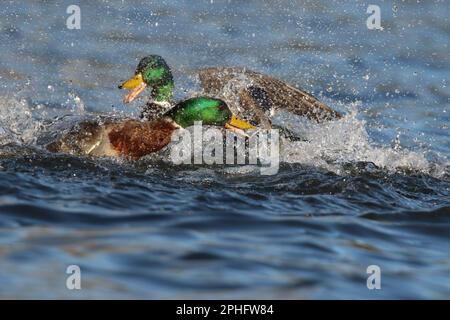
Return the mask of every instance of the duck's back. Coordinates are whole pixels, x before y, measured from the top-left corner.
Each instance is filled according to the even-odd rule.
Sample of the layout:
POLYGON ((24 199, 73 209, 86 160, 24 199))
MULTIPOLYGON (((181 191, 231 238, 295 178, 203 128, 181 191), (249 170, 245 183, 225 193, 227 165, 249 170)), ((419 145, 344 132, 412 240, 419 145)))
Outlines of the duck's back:
POLYGON ((162 120, 156 121, 142 121, 131 119, 123 119, 105 118, 103 119, 96 119, 86 120, 78 123, 61 136, 50 143, 46 145, 47 150, 54 152, 59 152, 68 153, 74 155, 102 157, 123 157, 137 159, 144 156, 158 151, 162 149, 171 142, 171 136, 176 127, 170 122, 162 120))
POLYGON ((208 95, 219 97, 225 101, 233 112, 246 120, 263 127, 270 127, 270 117, 279 110, 283 110, 318 121, 332 120, 341 117, 340 114, 329 107, 307 92, 298 89, 282 81, 266 75, 255 72, 245 68, 235 67, 228 68, 222 67, 210 68, 200 70, 199 75, 200 82, 205 94, 208 95))

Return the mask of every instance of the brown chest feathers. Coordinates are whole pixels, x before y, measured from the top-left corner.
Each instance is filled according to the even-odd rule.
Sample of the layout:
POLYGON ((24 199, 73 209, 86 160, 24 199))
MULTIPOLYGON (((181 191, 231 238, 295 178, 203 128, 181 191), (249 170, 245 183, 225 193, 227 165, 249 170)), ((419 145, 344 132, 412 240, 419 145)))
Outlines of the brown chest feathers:
POLYGON ((136 159, 151 153, 159 151, 171 142, 171 138, 173 131, 177 128, 171 123, 166 121, 148 122, 143 122, 131 120, 113 127, 109 133, 109 139, 114 149, 118 151, 121 155, 130 157, 136 159))

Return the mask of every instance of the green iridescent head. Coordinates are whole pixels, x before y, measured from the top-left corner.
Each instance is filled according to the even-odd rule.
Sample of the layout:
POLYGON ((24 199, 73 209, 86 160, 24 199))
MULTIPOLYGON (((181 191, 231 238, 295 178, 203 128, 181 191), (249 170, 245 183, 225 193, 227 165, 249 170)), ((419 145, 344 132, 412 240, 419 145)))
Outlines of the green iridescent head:
POLYGON ((169 83, 173 82, 172 74, 170 68, 162 57, 157 55, 150 55, 141 59, 135 71, 135 75, 142 74, 143 81, 149 86, 158 86, 165 85, 169 83))
POLYGON ((165 114, 179 125, 184 128, 194 125, 194 122, 201 121, 203 125, 212 125, 230 128, 247 129, 254 128, 253 126, 234 116, 225 102, 219 99, 200 96, 202 97, 197 97, 186 100, 179 103, 165 114))
POLYGON ((124 102, 128 103, 132 101, 141 93, 142 93, 147 86, 152 88, 152 98, 156 101, 162 102, 165 101, 169 101, 173 93, 174 84, 172 74, 170 68, 162 57, 157 55, 150 55, 141 59, 136 69, 134 77, 126 81, 118 87, 121 89, 127 89, 131 91, 124 97, 124 102))
POLYGON ((195 121, 201 121, 206 125, 213 125, 224 126, 231 118, 232 114, 228 107, 222 100, 205 97, 196 97, 181 102, 171 109, 166 115, 170 117, 179 125, 185 128, 193 125, 195 121))

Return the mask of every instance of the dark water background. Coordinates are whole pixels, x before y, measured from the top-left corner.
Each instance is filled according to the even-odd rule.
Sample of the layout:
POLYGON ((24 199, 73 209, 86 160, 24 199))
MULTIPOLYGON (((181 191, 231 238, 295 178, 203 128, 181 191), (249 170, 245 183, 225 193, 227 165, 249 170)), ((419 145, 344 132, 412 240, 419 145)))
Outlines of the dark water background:
POLYGON ((0 298, 446 298, 450 298, 450 133, 450 59, 450 9, 447 1, 380 1, 383 32, 366 29, 368 1, 210 1, 46 1, 4 1, 0 6, 0 298), (308 129, 309 142, 294 143, 282 154, 283 162, 277 175, 263 176, 251 168, 177 167, 144 160, 135 163, 49 154, 36 142, 48 119, 65 114, 86 115, 97 113, 135 116, 137 104, 123 107, 117 84, 129 76, 140 58, 152 52, 164 56, 174 71, 178 99, 196 93, 195 69, 216 65, 245 66, 283 79, 304 88, 347 115, 341 122, 308 129), (67 265, 78 264, 82 271, 82 291, 68 291, 65 286, 67 265), (378 264, 382 271, 382 290, 372 291, 366 288, 366 266, 378 264), (66 29, 66 7, 77 3, 81 9, 81 30, 66 29))

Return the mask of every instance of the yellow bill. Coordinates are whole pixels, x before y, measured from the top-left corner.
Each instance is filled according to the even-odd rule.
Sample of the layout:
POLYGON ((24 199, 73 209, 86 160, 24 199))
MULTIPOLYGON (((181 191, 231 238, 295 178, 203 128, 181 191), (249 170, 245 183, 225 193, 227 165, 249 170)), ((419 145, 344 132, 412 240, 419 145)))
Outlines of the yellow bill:
POLYGON ((255 129, 256 127, 245 121, 240 119, 234 115, 233 114, 231 120, 227 123, 225 124, 225 128, 236 133, 237 134, 245 137, 249 137, 245 132, 244 130, 251 129, 255 129))
POLYGON ((255 129, 256 127, 245 121, 240 119, 234 115, 232 115, 232 117, 230 121, 226 124, 226 127, 232 127, 237 128, 242 130, 251 129, 255 129))
POLYGON ((143 80, 142 74, 140 73, 139 73, 132 78, 126 81, 119 86, 119 89, 126 89, 131 91, 129 93, 125 95, 123 99, 124 103, 129 103, 133 101, 139 94, 143 92, 147 85, 146 84, 143 80))

